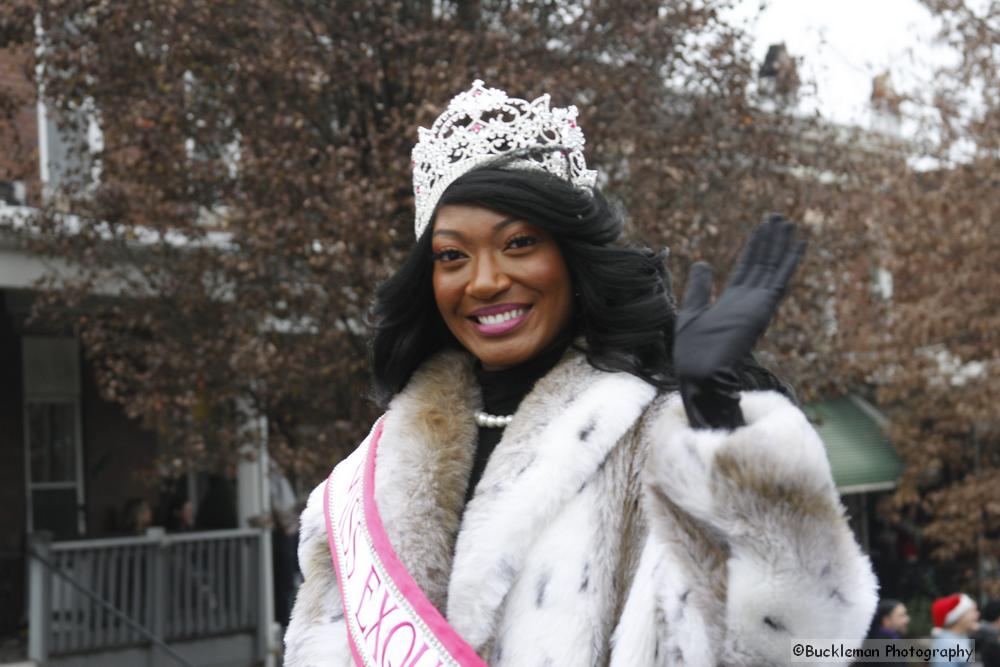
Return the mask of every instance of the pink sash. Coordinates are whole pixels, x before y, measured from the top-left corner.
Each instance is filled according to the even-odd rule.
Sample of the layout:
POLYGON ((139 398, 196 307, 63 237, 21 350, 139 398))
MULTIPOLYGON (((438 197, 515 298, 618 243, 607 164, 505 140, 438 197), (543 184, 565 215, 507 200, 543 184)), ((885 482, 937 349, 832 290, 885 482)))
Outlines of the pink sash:
POLYGON ((374 497, 374 486, 376 451, 383 427, 384 416, 358 449, 334 469, 327 481, 324 498, 328 544, 338 578, 349 643, 356 665, 386 667, 438 667, 442 666, 487 667, 485 663, 449 624, 418 587, 395 554, 381 521, 374 497))

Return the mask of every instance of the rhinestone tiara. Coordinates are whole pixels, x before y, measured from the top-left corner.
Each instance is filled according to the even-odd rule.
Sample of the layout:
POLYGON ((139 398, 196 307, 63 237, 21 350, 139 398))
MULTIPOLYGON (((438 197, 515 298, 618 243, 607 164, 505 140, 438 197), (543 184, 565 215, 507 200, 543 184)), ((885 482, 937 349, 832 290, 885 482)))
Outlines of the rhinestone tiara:
POLYGON ((504 90, 485 87, 483 81, 476 79, 469 90, 457 94, 429 130, 422 127, 418 129, 419 139, 412 152, 413 183, 416 209, 415 233, 418 240, 428 225, 439 199, 449 185, 465 173, 494 162, 506 167, 531 168, 545 171, 569 181, 580 189, 595 186, 597 171, 587 169, 583 152, 586 139, 576 121, 578 113, 576 106, 550 108, 550 96, 546 94, 532 101, 509 97, 504 90))

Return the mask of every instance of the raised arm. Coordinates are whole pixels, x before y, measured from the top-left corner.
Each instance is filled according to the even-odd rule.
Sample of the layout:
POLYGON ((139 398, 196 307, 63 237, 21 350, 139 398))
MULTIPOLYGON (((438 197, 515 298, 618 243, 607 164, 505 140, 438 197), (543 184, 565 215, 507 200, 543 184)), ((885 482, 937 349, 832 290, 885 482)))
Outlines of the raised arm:
POLYGON ((673 355, 675 368, 689 421, 694 428, 734 428, 744 423, 739 404, 739 388, 734 370, 738 362, 749 357, 757 341, 764 332, 775 314, 789 282, 805 251, 805 240, 795 240, 794 224, 779 214, 772 214, 752 232, 727 285, 715 303, 711 303, 713 268, 706 263, 696 262, 690 270, 682 306, 676 321, 673 355))
POLYGON ((772 318, 804 250, 804 242, 795 240, 791 222, 774 215, 753 232, 728 285, 714 305, 710 305, 712 273, 708 265, 694 265, 676 328, 674 358, 682 395, 662 398, 647 413, 641 436, 645 453, 643 500, 649 530, 637 571, 616 631, 612 665, 776 665, 790 662, 793 640, 838 639, 861 642, 877 601, 877 584, 867 557, 861 551, 849 527, 835 487, 823 443, 803 413, 785 397, 773 391, 739 391, 733 366, 750 352, 772 318))

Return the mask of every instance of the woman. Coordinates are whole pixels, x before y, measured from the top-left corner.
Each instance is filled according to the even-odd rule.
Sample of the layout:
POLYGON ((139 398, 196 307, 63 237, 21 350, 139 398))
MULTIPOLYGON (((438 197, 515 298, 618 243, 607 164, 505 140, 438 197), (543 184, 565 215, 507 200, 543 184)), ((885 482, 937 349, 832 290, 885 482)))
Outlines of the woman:
MULTIPOLYGON (((879 600, 868 634, 868 639, 895 641, 902 639, 908 628, 910 617, 904 603, 896 599, 886 598, 879 600)), ((859 665, 867 665, 886 664, 898 667, 904 667, 907 663, 901 661, 897 662, 857 663, 859 665)))
POLYGON ((372 368, 388 409, 371 434, 313 493, 302 518, 300 564, 305 577, 285 640, 287 665, 391 664, 396 665, 757 665, 787 663, 793 638, 863 638, 876 601, 872 571, 846 526, 820 439, 774 377, 752 361, 751 347, 766 327, 803 250, 788 222, 776 216, 755 231, 726 289, 710 307, 711 269, 695 265, 680 313, 675 315, 662 256, 621 243, 623 224, 593 185, 595 173, 586 169, 575 108, 550 109, 547 96, 528 103, 477 83, 455 98, 414 149, 417 243, 404 265, 375 295, 372 368))
POLYGON ((910 620, 907 608, 904 603, 897 599, 888 598, 879 600, 869 633, 869 639, 880 639, 895 640, 902 639, 907 630, 910 620))

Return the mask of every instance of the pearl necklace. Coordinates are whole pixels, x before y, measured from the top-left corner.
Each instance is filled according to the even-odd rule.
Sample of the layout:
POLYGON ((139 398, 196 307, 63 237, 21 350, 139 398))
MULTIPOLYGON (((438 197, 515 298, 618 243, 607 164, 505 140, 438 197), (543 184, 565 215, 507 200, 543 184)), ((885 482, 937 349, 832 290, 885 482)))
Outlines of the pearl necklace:
POLYGON ((503 428, 510 424, 513 419, 513 415, 493 415, 477 409, 474 414, 476 424, 481 427, 492 428, 503 428))

